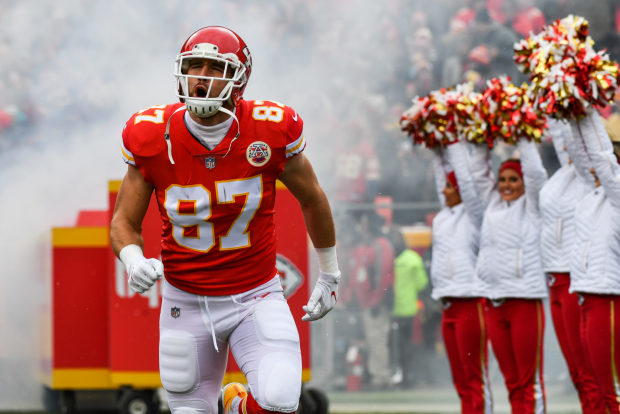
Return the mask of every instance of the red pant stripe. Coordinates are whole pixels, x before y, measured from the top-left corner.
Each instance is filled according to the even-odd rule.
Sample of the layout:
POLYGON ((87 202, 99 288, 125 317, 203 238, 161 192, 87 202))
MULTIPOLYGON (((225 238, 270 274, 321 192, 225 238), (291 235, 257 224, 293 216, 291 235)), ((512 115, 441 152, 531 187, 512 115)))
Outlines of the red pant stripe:
POLYGON ((484 400, 484 412, 485 414, 493 412, 493 405, 490 382, 488 372, 488 347, 487 342, 488 342, 485 323, 483 301, 477 302, 478 320, 481 334, 480 337, 480 371, 482 374, 481 392, 484 400))
POLYGON ((542 351, 544 331, 543 314, 542 304, 539 300, 537 303, 537 316, 538 338, 536 357, 536 373, 534 383, 534 388, 533 392, 535 397, 534 401, 535 405, 534 409, 534 413, 546 413, 545 394, 543 378, 542 379, 543 372, 542 367, 543 351, 542 351))
POLYGON ((614 387, 615 391, 616 401, 620 409, 620 388, 618 378, 618 374, 616 362, 615 349, 615 305, 614 301, 610 301, 610 330, 611 336, 610 340, 611 346, 611 358, 612 372, 614 387))

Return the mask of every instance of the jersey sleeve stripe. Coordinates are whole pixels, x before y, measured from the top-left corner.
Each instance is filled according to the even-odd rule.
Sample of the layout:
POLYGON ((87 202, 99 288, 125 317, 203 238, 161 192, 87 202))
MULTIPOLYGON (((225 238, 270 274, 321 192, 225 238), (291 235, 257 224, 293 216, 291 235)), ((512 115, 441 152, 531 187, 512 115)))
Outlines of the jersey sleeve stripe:
POLYGON ((121 147, 122 157, 125 163, 135 166, 135 160, 132 153, 128 150, 126 148, 123 143, 121 143, 121 147))
POLYGON ((303 134, 300 138, 286 146, 286 157, 288 158, 299 153, 303 151, 306 143, 303 134))

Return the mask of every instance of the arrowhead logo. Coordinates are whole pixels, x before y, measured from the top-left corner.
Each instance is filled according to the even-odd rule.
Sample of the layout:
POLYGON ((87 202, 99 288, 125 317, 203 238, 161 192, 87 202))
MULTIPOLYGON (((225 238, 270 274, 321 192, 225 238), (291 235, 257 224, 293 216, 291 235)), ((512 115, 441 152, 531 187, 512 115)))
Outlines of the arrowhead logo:
POLYGON ((294 294, 302 283, 304 278, 300 270, 287 258, 281 254, 277 254, 276 259, 276 266, 284 291, 284 296, 287 298, 294 294))

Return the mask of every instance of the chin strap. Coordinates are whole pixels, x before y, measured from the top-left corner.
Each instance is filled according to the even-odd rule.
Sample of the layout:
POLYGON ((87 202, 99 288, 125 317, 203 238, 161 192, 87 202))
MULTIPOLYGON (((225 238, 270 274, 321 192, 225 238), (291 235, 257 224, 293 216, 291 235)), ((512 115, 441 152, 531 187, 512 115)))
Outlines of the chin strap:
POLYGON ((186 107, 185 106, 181 106, 174 111, 168 119, 164 136, 167 146, 168 151, 168 155, 170 162, 174 165, 175 163, 173 159, 172 154, 171 144, 169 131, 170 129, 170 123, 172 118, 174 114, 182 110, 186 109, 186 107))
POLYGON ((236 122, 237 128, 237 132, 235 136, 231 141, 229 145, 229 147, 226 153, 223 157, 226 157, 228 153, 229 153, 233 142, 239 137, 240 133, 239 121, 234 112, 231 111, 221 106, 218 110, 227 114, 233 118, 236 122))
MULTIPOLYGON (((169 131, 170 129, 170 123, 173 115, 182 110, 186 110, 186 106, 181 106, 174 111, 168 119, 164 136, 167 145, 168 153, 168 157, 171 164, 175 164, 174 160, 172 156, 172 150, 169 131)), ((236 122, 237 128, 237 132, 235 136, 231 141, 228 149, 224 157, 229 153, 233 142, 238 138, 240 134, 239 121, 234 112, 231 111, 221 106, 218 110, 227 114, 233 118, 236 122)))

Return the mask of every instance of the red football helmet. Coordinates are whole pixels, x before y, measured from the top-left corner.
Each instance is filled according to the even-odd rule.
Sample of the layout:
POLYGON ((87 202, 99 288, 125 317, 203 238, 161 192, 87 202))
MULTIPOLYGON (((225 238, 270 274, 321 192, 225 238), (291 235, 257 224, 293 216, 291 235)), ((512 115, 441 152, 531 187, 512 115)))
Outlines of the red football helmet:
POLYGON ((230 99, 236 105, 241 98, 250 75, 252 63, 249 49, 243 40, 233 31, 224 27, 216 26, 209 26, 200 29, 191 34, 183 45, 175 61, 175 76, 177 80, 177 95, 181 101, 185 103, 188 110, 200 117, 208 117, 214 114, 219 110, 223 103, 230 99), (197 58, 218 60, 226 65, 222 79, 228 82, 219 96, 210 96, 211 86, 205 97, 191 97, 188 86, 188 79, 192 77, 210 80, 215 78, 187 75, 189 60, 197 58))

